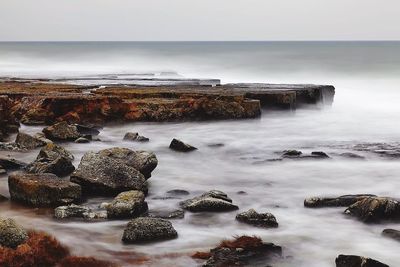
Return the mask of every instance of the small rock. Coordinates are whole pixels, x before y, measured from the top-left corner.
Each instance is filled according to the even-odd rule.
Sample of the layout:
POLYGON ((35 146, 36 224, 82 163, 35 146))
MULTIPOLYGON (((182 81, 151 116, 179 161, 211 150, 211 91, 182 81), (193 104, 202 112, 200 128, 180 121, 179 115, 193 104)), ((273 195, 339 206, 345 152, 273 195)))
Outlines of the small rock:
POLYGON ((383 220, 400 220, 400 202, 396 199, 384 197, 369 197, 361 200, 355 203, 350 206, 345 210, 345 214, 353 216, 359 219, 364 222, 369 223, 377 223, 383 220))
POLYGON ((186 190, 178 189, 173 189, 175 190, 170 190, 166 192, 167 194, 175 196, 183 196, 191 194, 186 190))
POLYGON ((321 158, 329 158, 329 157, 325 152, 319 151, 314 151, 310 154, 314 157, 321 158))
POLYGON ((340 156, 348 158, 357 159, 365 159, 365 157, 354 153, 348 152, 344 153, 341 153, 340 156))
POLYGON ((182 210, 178 209, 178 210, 169 211, 159 210, 151 210, 148 215, 149 217, 167 219, 183 219, 184 217, 185 212, 182 210))
POLYGON ((284 152, 282 156, 285 157, 297 157, 303 154, 301 153, 303 152, 296 150, 288 150, 284 151, 284 152))
POLYGON ((276 219, 274 215, 270 213, 258 213, 253 209, 248 210, 248 211, 237 214, 236 219, 237 220, 241 222, 256 226, 265 228, 278 227, 278 224, 276 219))
POLYGON ((88 143, 91 141, 89 139, 82 137, 81 137, 77 139, 73 142, 78 143, 88 143))
POLYGON ((54 214, 55 218, 59 219, 74 218, 85 218, 92 211, 89 207, 72 204, 71 205, 65 206, 60 206, 56 208, 55 207, 54 214))
POLYGON ((136 132, 130 132, 126 133, 123 139, 124 140, 130 141, 147 142, 149 141, 149 138, 142 136, 138 135, 140 134, 136 132))
POLYGON ((87 126, 78 124, 74 124, 74 125, 77 129, 77 130, 81 135, 85 135, 96 136, 100 134, 100 131, 94 126, 87 126))
POLYGON ((41 133, 36 133, 33 137, 42 141, 46 143, 46 144, 53 143, 53 141, 50 141, 52 140, 46 138, 44 134, 45 133, 39 132, 41 133))
POLYGON ((309 208, 330 207, 347 207, 355 203, 360 200, 364 199, 368 197, 376 197, 375 195, 367 194, 357 194, 355 195, 345 195, 337 197, 314 197, 308 198, 304 200, 304 206, 309 208))
POLYGON ((400 241, 400 232, 399 230, 389 229, 384 229, 382 233, 382 235, 393 239, 399 241, 400 241))
POLYGON ((15 143, 19 145, 22 148, 29 149, 33 149, 44 146, 47 144, 45 142, 35 137, 25 133, 21 132, 19 132, 16 137, 15 143))
POLYGON ((211 212, 226 211, 237 210, 239 206, 232 204, 232 200, 224 193, 220 191, 216 190, 212 190, 197 197, 180 202, 180 206, 184 209, 194 212, 210 211, 211 212))
POLYGON ((68 181, 60 179, 56 175, 47 173, 45 174, 36 174, 14 173, 8 177, 8 182, 10 194, 12 200, 19 201, 36 207, 39 206, 53 206, 69 204, 81 199, 81 187, 77 184, 72 183, 68 181))
POLYGON ((336 258, 335 263, 336 261, 336 267, 390 267, 387 265, 372 259, 359 256, 351 255, 340 255, 336 258))
POLYGON ((130 221, 124 230, 122 240, 126 243, 136 243, 154 241, 173 239, 177 237, 178 234, 169 221, 163 219, 146 217, 140 217, 130 221))
POLYGON ((3 168, 7 170, 12 170, 24 168, 27 164, 18 160, 17 160, 13 158, 8 157, 4 157, 0 156, 0 164, 2 167, 3 168))
POLYGON ((142 214, 148 210, 148 206, 145 200, 145 195, 140 191, 132 190, 130 191, 123 192, 116 196, 110 204, 106 206, 108 218, 118 219, 133 218, 138 217, 142 214))
POLYGON ((208 147, 215 148, 217 148, 225 146, 223 143, 214 143, 212 144, 208 144, 208 147))
POLYGON ((78 131, 77 127, 74 125, 69 125, 67 122, 63 121, 50 126, 43 129, 43 132, 47 138, 54 141, 54 140, 67 141, 73 141, 80 137, 81 137, 81 135, 78 131))
POLYGON ((169 148, 173 150, 183 152, 187 152, 195 150, 197 150, 197 148, 183 142, 177 139, 173 139, 170 144, 169 148))
POLYGON ((10 247, 11 248, 15 248, 19 245, 23 243, 28 239, 28 235, 25 229, 24 229, 20 226, 12 219, 8 218, 9 219, 4 219, 0 218, 0 246, 10 247))

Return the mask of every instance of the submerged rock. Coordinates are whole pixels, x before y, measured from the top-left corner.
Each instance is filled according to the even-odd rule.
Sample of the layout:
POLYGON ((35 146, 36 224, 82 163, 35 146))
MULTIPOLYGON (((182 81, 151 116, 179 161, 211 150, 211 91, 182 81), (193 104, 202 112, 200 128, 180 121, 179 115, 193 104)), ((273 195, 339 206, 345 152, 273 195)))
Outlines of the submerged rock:
POLYGON ((365 159, 365 157, 354 153, 348 152, 344 152, 346 153, 341 153, 340 156, 353 159, 365 159))
POLYGON ((324 153, 326 152, 318 151, 314 151, 310 153, 312 154, 311 155, 318 158, 329 158, 328 154, 324 153))
POLYGON ((165 210, 153 210, 149 211, 148 215, 149 217, 167 219, 183 219, 184 217, 185 212, 183 210, 177 209, 179 210, 171 210, 173 211, 165 210))
POLYGON ((211 212, 228 211, 237 210, 239 206, 232 204, 232 201, 224 192, 216 190, 212 190, 197 197, 180 202, 180 206, 184 209, 194 212, 210 211, 211 212))
POLYGON ((259 213, 252 209, 248 210, 248 211, 237 214, 236 219, 237 220, 241 222, 256 226, 265 228, 278 227, 278 223, 274 215, 270 213, 259 213))
POLYGON ((78 138, 73 142, 78 143, 82 143, 80 144, 84 143, 88 143, 91 141, 89 139, 82 137, 78 138))
POLYGON ((0 166, 5 169, 8 170, 14 170, 24 168, 26 165, 26 163, 20 161, 10 157, 4 157, 0 156, 0 166))
POLYGON ((54 140, 69 141, 73 141, 80 137, 81 137, 81 135, 75 125, 71 125, 64 121, 57 123, 43 129, 43 132, 47 138, 54 141, 54 140))
POLYGON ((389 266, 378 261, 372 259, 354 255, 340 255, 336 258, 335 263, 336 261, 336 267, 389 267, 389 266))
POLYGON ((174 190, 170 190, 166 192, 168 194, 174 196, 183 196, 191 194, 186 190, 180 189, 172 189, 174 190))
POLYGON ((14 173, 9 176, 8 181, 10 195, 12 200, 19 201, 34 206, 54 206, 72 203, 81 199, 81 188, 79 185, 59 178, 53 174, 36 174, 14 173))
POLYGON ((297 157, 303 154, 301 153, 303 152, 296 150, 288 150, 284 151, 284 152, 282 156, 285 157, 297 157))
POLYGON ((11 248, 15 248, 19 245, 25 242, 28 238, 28 234, 25 229, 18 225, 14 220, 9 218, 5 219, 0 218, 0 246, 10 247, 11 248))
POLYGON ((29 149, 33 149, 47 145, 46 144, 46 142, 38 138, 22 132, 19 132, 16 137, 15 143, 19 145, 22 148, 29 149))
POLYGON ((82 125, 78 124, 74 124, 74 125, 77 129, 77 130, 81 135, 85 135, 96 136, 100 134, 100 131, 94 126, 82 125))
POLYGON ((399 241, 400 241, 400 232, 399 230, 391 229, 384 229, 382 233, 382 235, 393 239, 399 241))
POLYGON ((87 219, 107 219, 107 213, 105 212, 96 212, 92 211, 92 209, 86 206, 71 204, 72 205, 65 206, 61 206, 57 207, 54 211, 54 217, 58 219, 78 218, 87 219))
POLYGON ((197 150, 197 148, 183 142, 177 139, 173 139, 170 144, 169 148, 176 151, 183 152, 187 152, 195 150, 197 150))
POLYGON ((130 132, 126 133, 123 139, 124 140, 131 141, 144 142, 148 142, 149 140, 149 138, 139 135, 139 133, 135 132, 130 132))
POLYGON ((62 147, 56 144, 50 143, 41 149, 35 161, 29 164, 25 169, 30 173, 38 173, 36 174, 45 173, 52 173, 58 176, 65 176, 71 174, 75 169, 72 163, 74 156, 68 151, 62 147))
POLYGON ((134 190, 123 192, 115 197, 113 201, 106 206, 108 217, 109 218, 121 219, 138 217, 142 214, 148 210, 148 206, 145 200, 145 196, 143 192, 134 190))
POLYGON ((367 194, 357 194, 355 195, 345 195, 337 197, 311 197, 304 200, 304 206, 307 207, 311 208, 328 207, 347 207, 359 201, 369 197, 376 197, 375 195, 367 194))
POLYGON ((353 216, 364 222, 369 223, 377 223, 383 220, 400 220, 400 202, 396 199, 384 197, 369 197, 361 200, 355 203, 350 206, 345 210, 345 214, 353 216))
POLYGON ((124 230, 122 240, 126 243, 137 243, 144 242, 165 240, 172 239, 176 238, 178 234, 169 221, 163 219, 146 217, 140 217, 130 221, 124 230))
POLYGON ((71 176, 70 180, 81 185, 84 191, 94 194, 101 195, 114 195, 125 191, 134 190, 147 191, 147 186, 145 178, 139 171, 120 160, 100 154, 101 153, 87 152, 82 158, 78 167, 71 176))

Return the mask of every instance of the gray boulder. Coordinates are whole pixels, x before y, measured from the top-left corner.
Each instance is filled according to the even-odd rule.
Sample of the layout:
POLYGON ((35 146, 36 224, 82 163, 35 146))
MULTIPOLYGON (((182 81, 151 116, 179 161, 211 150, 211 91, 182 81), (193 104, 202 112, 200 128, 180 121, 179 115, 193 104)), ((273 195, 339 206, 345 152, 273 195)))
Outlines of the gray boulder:
POLYGON ((197 148, 188 144, 185 143, 180 140, 174 138, 171 142, 169 148, 176 151, 183 152, 189 152, 195 150, 197 150, 197 148))
POLYGON ((37 174, 13 173, 8 178, 9 191, 12 200, 22 202, 36 207, 45 206, 55 206, 73 203, 80 200, 81 196, 81 187, 77 184, 72 183, 68 181, 60 179, 55 174, 37 174))
POLYGON ((143 192, 134 190, 123 192, 115 197, 113 201, 106 206, 108 218, 120 219, 140 217, 139 216, 144 213, 148 210, 148 206, 145 200, 145 196, 143 192))
POLYGON ((148 215, 149 217, 167 219, 183 219, 184 217, 185 212, 182 210, 179 209, 175 210, 153 210, 149 211, 148 215))
POLYGON ((364 222, 369 223, 377 223, 383 220, 400 220, 400 202, 396 199, 385 197, 369 197, 361 200, 355 203, 350 206, 345 210, 345 214, 355 217, 364 222))
POLYGON ((340 255, 335 259, 336 267, 389 267, 389 266, 373 259, 368 258, 354 255, 340 255))
POLYGON ((100 154, 101 153, 88 152, 83 156, 77 169, 72 174, 70 180, 75 183, 80 184, 85 192, 98 195, 114 195, 126 191, 132 190, 147 191, 147 186, 145 178, 139 171, 120 160, 100 154))
POLYGON ((376 197, 375 195, 367 194, 357 194, 353 195, 345 195, 337 197, 311 197, 304 200, 304 206, 309 208, 330 207, 347 207, 363 199, 370 197, 376 197))
POLYGON ((197 197, 180 202, 180 206, 184 209, 194 212, 210 211, 211 212, 238 210, 238 206, 232 204, 232 201, 224 192, 216 190, 212 190, 197 197))
POLYGON ((72 204, 71 205, 65 206, 61 206, 57 207, 54 211, 54 217, 58 219, 80 218, 85 219, 91 220, 94 219, 107 219, 107 214, 104 210, 104 212, 95 212, 87 206, 84 206, 72 204))
POLYGON ((165 240, 172 239, 176 238, 178 234, 170 222, 166 220, 157 218, 144 217, 140 217, 130 221, 124 230, 122 240, 126 243, 137 243, 144 242, 165 240))
POLYGON ((55 141, 55 140, 66 141, 73 141, 80 137, 81 137, 81 135, 78 130, 76 126, 77 125, 71 125, 64 121, 63 121, 47 127, 43 129, 43 132, 48 139, 55 141))
POLYGON ((19 132, 16 137, 15 143, 17 144, 22 148, 29 149, 33 149, 47 145, 46 144, 46 142, 40 139, 25 133, 21 132, 19 132))
POLYGON ((10 247, 11 248, 15 248, 19 245, 23 243, 28 239, 28 235, 25 229, 24 229, 20 226, 12 219, 7 218, 7 219, 0 218, 0 246, 10 247))
POLYGON ((270 213, 259 213, 252 209, 248 210, 248 211, 240 213, 236 215, 236 220, 245 223, 256 226, 265 228, 278 227, 278 223, 274 215, 270 213))

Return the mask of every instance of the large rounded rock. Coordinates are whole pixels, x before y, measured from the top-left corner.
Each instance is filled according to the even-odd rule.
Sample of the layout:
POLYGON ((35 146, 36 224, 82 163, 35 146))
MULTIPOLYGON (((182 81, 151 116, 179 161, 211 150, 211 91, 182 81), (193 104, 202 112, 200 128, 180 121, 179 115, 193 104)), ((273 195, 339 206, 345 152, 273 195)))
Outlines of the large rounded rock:
POLYGON ((241 222, 256 226, 265 228, 278 227, 278 223, 274 215, 270 213, 259 213, 252 209, 248 210, 248 211, 237 214, 236 219, 237 220, 241 222))
POLYGON ((51 173, 55 174, 59 176, 65 176, 71 174, 75 169, 72 163, 74 156, 68 151, 62 147, 52 143, 50 143, 43 147, 39 153, 35 161, 28 165, 26 169, 28 172, 40 174, 41 173, 51 173))
POLYGON ((237 210, 239 206, 232 204, 232 200, 224 193, 220 191, 216 190, 212 190, 197 197, 180 202, 180 206, 184 209, 194 212, 210 211, 211 212, 226 211, 237 210))
POLYGON ((80 200, 81 196, 81 188, 79 185, 59 178, 53 174, 36 174, 14 173, 9 176, 8 181, 10 195, 12 200, 19 201, 34 206, 53 206, 69 204, 76 201, 80 200))
POLYGON ((172 239, 177 237, 177 233, 170 222, 166 220, 157 218, 144 217, 140 217, 132 220, 129 222, 124 231, 122 239, 124 243, 136 243, 154 241, 165 240, 172 239))
POLYGON ((157 167, 158 163, 156 156, 153 152, 141 151, 135 151, 125 148, 120 148, 116 147, 99 151, 100 155, 106 156, 119 161, 129 166, 134 168, 143 174, 147 178, 151 177, 151 172, 157 167))
POLYGON ((81 135, 78 130, 78 128, 74 125, 69 125, 67 122, 63 121, 50 126, 43 129, 43 132, 48 139, 52 140, 73 141, 80 137, 81 137, 81 135))
POLYGON ((348 207, 344 213, 355 217, 366 223, 377 223, 383 220, 400 220, 400 202, 396 199, 384 197, 369 197, 361 200, 348 207))
POLYGON ((363 257, 354 255, 340 255, 335 259, 336 267, 389 267, 389 266, 373 259, 363 257))
POLYGON ((25 133, 21 132, 19 132, 16 137, 15 143, 17 144, 22 148, 29 149, 33 149, 47 145, 46 144, 46 142, 40 139, 25 133))
POLYGON ((23 243, 27 240, 28 236, 27 232, 12 219, 4 219, 0 218, 0 246, 10 247, 11 248, 15 248, 19 245, 23 243))
POLYGON ((127 218, 134 218, 139 216, 148 210, 147 202, 145 202, 145 196, 142 191, 130 190, 132 191, 123 192, 119 194, 115 197, 113 201, 106 206, 108 218, 120 218, 118 219, 127 218))
POLYGON ((376 197, 375 195, 367 194, 358 194, 354 195, 345 195, 337 197, 311 197, 304 200, 304 206, 309 208, 330 207, 347 207, 359 201, 369 197, 376 197))
POLYGON ((145 178, 139 171, 120 160, 92 152, 87 152, 82 158, 78 167, 71 176, 70 180, 81 185, 84 191, 92 194, 101 195, 114 195, 126 191, 132 190, 147 191, 147 186, 145 178))

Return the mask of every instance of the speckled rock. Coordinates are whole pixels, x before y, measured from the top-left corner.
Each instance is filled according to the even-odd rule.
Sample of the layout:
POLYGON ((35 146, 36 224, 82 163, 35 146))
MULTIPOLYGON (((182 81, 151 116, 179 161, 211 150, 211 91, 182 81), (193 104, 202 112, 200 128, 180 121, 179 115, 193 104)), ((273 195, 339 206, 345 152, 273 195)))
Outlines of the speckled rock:
POLYGON ((58 219, 80 218, 85 219, 107 219, 107 213, 106 211, 102 212, 96 212, 92 211, 92 209, 86 206, 71 204, 72 205, 64 206, 60 206, 54 209, 54 217, 58 219))
POLYGON ((48 139, 52 140, 73 141, 80 137, 81 137, 81 135, 75 125, 71 125, 64 121, 60 122, 50 126, 43 129, 43 132, 48 139))
POLYGON ((144 242, 165 240, 172 239, 176 238, 178 234, 170 222, 166 220, 157 218, 144 217, 140 217, 130 221, 124 230, 122 240, 126 243, 137 243, 144 242))
POLYGON ((108 217, 109 218, 121 219, 124 218, 134 218, 139 216, 148 210, 148 206, 145 200, 145 196, 142 191, 132 190, 130 191, 122 192, 115 197, 113 201, 106 206, 108 217))
POLYGON ((389 267, 389 266, 378 261, 369 258, 353 255, 340 255, 336 258, 335 263, 336 261, 336 267, 389 267))
POLYGON ((171 142, 169 148, 176 151, 183 152, 189 152, 195 150, 197 150, 197 148, 188 144, 185 143, 180 140, 174 138, 171 142))
POLYGON ((369 197, 361 200, 355 203, 350 206, 345 210, 345 214, 355 217, 364 222, 369 223, 377 223, 384 220, 400 220, 400 202, 396 199, 384 197, 369 197))
POLYGON ((77 184, 72 183, 68 181, 60 179, 55 174, 36 174, 14 173, 9 176, 8 181, 10 195, 12 200, 22 202, 34 206, 55 206, 67 204, 80 200, 81 196, 81 187, 77 184))
POLYGON ((270 213, 259 213, 252 209, 248 210, 248 211, 240 213, 236 215, 236 220, 240 221, 241 222, 260 227, 267 228, 271 228, 278 227, 278 223, 274 215, 270 213))
POLYGON ((367 194, 358 194, 354 195, 345 195, 337 197, 311 197, 304 200, 304 206, 309 208, 330 207, 347 207, 359 201, 368 197, 376 197, 375 195, 367 194))
POLYGON ((216 190, 212 190, 197 197, 180 202, 180 206, 184 209, 194 212, 210 211, 211 212, 238 210, 238 206, 232 204, 232 200, 223 192, 216 190))
POLYGON ((47 145, 45 144, 47 143, 42 140, 28 134, 21 132, 19 132, 16 137, 15 143, 17 144, 22 148, 29 149, 33 149, 44 146, 47 145))
POLYGON ((10 247, 11 248, 15 248, 19 245, 23 243, 27 240, 28 236, 27 232, 12 219, 8 218, 6 219, 0 218, 0 246, 10 247))
POLYGON ((139 133, 135 132, 130 132, 126 133, 123 139, 124 140, 129 141, 144 142, 148 142, 149 140, 149 138, 139 135, 139 133))
POLYGON ((179 209, 175 210, 153 210, 149 211, 148 215, 149 217, 167 219, 183 219, 185 214, 186 213, 182 210, 179 209))

